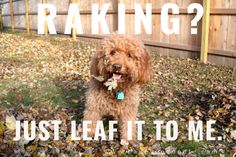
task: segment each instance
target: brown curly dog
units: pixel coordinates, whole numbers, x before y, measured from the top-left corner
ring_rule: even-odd
[[[100,49],[96,53],[92,59],[91,66],[91,76],[100,76],[104,77],[104,81],[100,81],[92,77],[90,81],[90,86],[87,92],[86,99],[86,107],[84,113],[84,120],[92,121],[91,130],[89,135],[94,135],[97,121],[101,120],[103,116],[109,115],[117,119],[120,130],[121,139],[126,140],[128,139],[127,127],[128,129],[127,121],[132,121],[133,125],[138,111],[139,99],[140,87],[146,83],[151,79],[152,74],[152,70],[149,53],[146,50],[142,42],[139,40],[127,35],[122,35],[114,34],[107,38],[104,39]],[[111,91],[107,90],[109,89],[103,84],[110,78],[114,78],[117,82],[117,87]],[[137,139],[136,138],[136,127],[134,124],[131,129],[133,130],[132,135],[133,140]],[[121,91],[124,99],[119,100],[116,98],[117,92]]]

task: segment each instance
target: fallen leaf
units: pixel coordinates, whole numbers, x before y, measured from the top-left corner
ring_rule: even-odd
[[[16,128],[16,120],[14,116],[13,115],[11,116],[6,116],[6,125],[9,130],[15,130]]]
[[[177,148],[170,146],[166,148],[165,147],[165,152],[169,155],[177,153],[176,152]]]
[[[236,140],[236,130],[234,130],[230,132],[230,134],[231,138]]]
[[[33,153],[35,152],[38,146],[38,144],[32,144],[34,145],[27,146],[26,149],[28,152]]]
[[[3,123],[0,123],[0,135],[1,137],[4,133],[5,128]]]

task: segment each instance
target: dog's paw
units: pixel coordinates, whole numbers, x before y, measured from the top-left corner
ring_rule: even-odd
[[[129,144],[130,143],[126,140],[125,139],[121,139],[120,144],[123,146],[128,146]]]
[[[135,148],[139,148],[140,146],[140,145],[139,141],[135,140],[132,140],[128,141],[124,139],[121,139],[120,143],[124,148],[128,148],[128,146],[135,147]]]

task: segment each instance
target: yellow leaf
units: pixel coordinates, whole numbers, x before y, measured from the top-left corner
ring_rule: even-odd
[[[26,149],[28,152],[34,153],[36,150],[38,146],[38,144],[32,144],[34,145],[27,146]]]
[[[1,137],[4,133],[5,128],[3,123],[0,123],[0,135]]]
[[[146,155],[148,153],[149,149],[150,148],[146,147],[141,143],[140,144],[140,148],[139,146],[140,152],[142,155]]]
[[[6,125],[9,130],[15,130],[16,128],[16,120],[14,116],[6,116]]]
[[[79,101],[76,99],[72,99],[72,102],[77,104]]]

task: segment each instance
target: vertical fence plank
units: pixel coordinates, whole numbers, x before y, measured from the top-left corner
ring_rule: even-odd
[[[44,27],[44,33],[46,37],[48,34],[48,26],[46,21],[45,20]],[[39,0],[40,3],[47,3],[47,0]],[[45,9],[45,15],[49,14],[48,13],[47,9],[46,11]]]
[[[76,21],[75,16],[73,16],[73,23],[72,32],[72,36],[73,40],[76,40],[77,31],[75,25],[75,19]],[[76,0],[71,0],[71,3],[76,3]]]
[[[11,24],[12,30],[14,33],[14,26],[15,28],[14,19],[13,5],[13,0],[9,0],[10,2],[10,10],[11,20]]]
[[[30,29],[29,16],[29,0],[25,0],[25,20],[26,30],[28,34],[30,33]]]
[[[0,30],[4,29],[3,28],[3,24],[2,11],[2,6],[0,4]]]
[[[119,7],[118,9],[120,3],[121,4],[125,4],[124,0],[117,0],[117,30],[119,30],[119,21],[120,15],[119,17],[118,13]],[[126,32],[126,23],[125,26],[125,30],[124,28],[125,31],[123,32]],[[126,12],[125,14],[125,19],[126,17]],[[125,20],[126,22],[126,19]]]
[[[46,37],[48,34],[48,25],[46,21],[45,22],[44,27],[44,31]],[[48,10],[45,10],[45,14],[47,17],[48,13]],[[42,0],[43,3],[47,3],[47,0]]]
[[[207,63],[208,52],[209,42],[209,33],[210,17],[210,0],[203,0],[204,12],[203,20],[202,25],[202,29],[201,46],[201,50],[200,61],[204,63]]]

